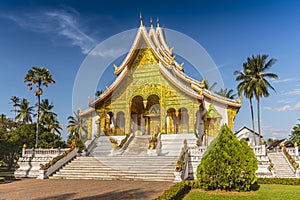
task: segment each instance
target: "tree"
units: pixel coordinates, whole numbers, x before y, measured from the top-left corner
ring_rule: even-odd
[[[95,97],[97,98],[98,97],[103,93],[102,90],[97,90],[95,93]]]
[[[10,111],[14,111],[14,120],[16,120],[16,110],[17,112],[16,108],[19,104],[20,102],[20,98],[16,96],[12,96],[10,100],[11,100],[10,104],[11,102],[14,108],[15,109]]]
[[[293,128],[292,132],[291,130],[290,140],[294,143],[300,144],[300,124],[296,124]],[[298,119],[299,120],[300,122],[300,119]]]
[[[235,70],[234,75],[237,75],[236,79],[239,83],[237,87],[238,93],[238,95],[241,95],[243,93],[245,97],[249,99],[250,108],[251,114],[252,124],[252,128],[253,138],[255,138],[255,133],[254,118],[253,105],[252,101],[253,95],[253,88],[252,88],[248,86],[250,81],[251,76],[249,75],[251,74],[248,67],[247,68],[247,63],[243,63],[243,71],[236,71]],[[255,142],[255,146],[256,144],[256,140],[254,140]]]
[[[20,109],[16,110],[18,114],[17,113],[16,120],[19,122],[23,122],[23,125],[30,123],[32,123],[33,107],[34,106],[30,106],[30,102],[27,101],[27,99],[23,98],[21,102],[18,106],[20,107],[18,108]]]
[[[220,90],[215,93],[219,94],[219,95],[230,99],[234,99],[236,95],[237,94],[233,94],[234,91],[232,89],[228,90],[227,88],[225,89],[221,88]]]
[[[74,116],[69,116],[68,119],[68,126],[67,126],[69,134],[68,141],[69,139],[69,144],[71,141],[75,141],[76,145],[79,149],[80,151],[83,150],[84,146],[82,140],[86,139],[85,135],[86,131],[87,133],[86,122],[80,115],[80,111],[79,110],[76,112],[74,112]]]
[[[215,140],[211,142],[205,153],[197,170],[197,178],[201,187],[205,189],[211,190],[220,189],[224,190],[247,191],[251,190],[251,186],[255,184],[256,180],[255,171],[258,169],[257,160],[252,149],[248,146],[246,141],[244,140],[239,141],[232,132],[227,126],[228,125],[223,125],[221,129],[219,134]]]
[[[37,105],[37,120],[36,127],[37,125],[36,132],[36,139],[35,148],[37,148],[38,142],[39,121],[40,103],[40,98],[43,93],[42,86],[48,87],[49,84],[54,84],[55,82],[52,78],[52,76],[48,69],[47,69],[43,67],[38,68],[36,67],[31,67],[33,68],[29,70],[24,79],[24,82],[28,82],[27,85],[30,91],[32,90],[34,85],[36,86],[36,90],[35,88],[34,93],[36,95],[38,100]]]
[[[52,110],[54,107],[53,103],[49,103],[49,100],[47,99],[43,99],[41,104],[40,107],[40,123],[52,133],[56,132],[60,134],[60,130],[62,130],[61,126],[57,118],[57,114],[52,111]]]
[[[209,83],[206,79],[203,79],[204,87],[206,89],[212,91],[213,89],[217,84],[217,82],[214,82],[211,86]]]
[[[254,88],[249,90],[253,90],[255,96],[257,101],[257,110],[258,124],[258,128],[259,138],[260,138],[261,133],[261,129],[260,122],[261,124],[260,115],[260,99],[262,96],[267,97],[270,95],[269,90],[269,88],[276,92],[273,86],[269,83],[267,79],[270,78],[274,79],[278,79],[278,75],[277,75],[273,73],[267,73],[266,71],[270,69],[273,64],[275,64],[276,60],[276,59],[272,58],[268,61],[268,55],[263,54],[265,55],[258,55],[254,56],[254,54],[250,59],[248,56],[247,60],[247,64],[246,66],[249,70],[250,79],[249,81],[248,88]]]
[[[22,149],[24,144],[26,144],[27,148],[32,148],[35,146],[36,124],[28,124],[20,127],[17,127],[10,131],[6,131],[3,135],[0,135],[0,160],[4,161],[7,165],[9,169],[15,164],[15,162],[21,154]],[[49,131],[42,126],[39,126],[40,130],[38,146],[42,148],[51,148],[66,147],[66,145],[60,136],[55,134],[50,133]]]

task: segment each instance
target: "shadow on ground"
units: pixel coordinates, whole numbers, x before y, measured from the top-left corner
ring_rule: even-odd
[[[71,193],[53,196],[38,198],[34,199],[37,200],[66,200],[70,199],[91,200],[95,199],[108,200],[128,200],[141,199],[146,200],[144,199],[149,199],[151,196],[152,191],[147,191],[139,189],[129,189],[131,190],[117,191],[113,191],[102,194],[90,196],[80,197],[75,198],[77,197],[76,193]]]

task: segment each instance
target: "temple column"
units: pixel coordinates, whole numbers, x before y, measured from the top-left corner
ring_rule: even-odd
[[[128,102],[126,105],[125,118],[125,124],[124,131],[125,129],[125,134],[131,134],[131,108],[130,110],[131,106],[131,102]]]
[[[174,125],[174,134],[178,134],[179,128],[180,130],[180,125],[179,112],[178,107],[175,112],[176,118],[176,123]],[[174,117],[173,120],[175,120]]]
[[[164,107],[163,106],[159,106],[161,107],[160,110],[161,110],[160,115],[160,128],[159,132],[164,133],[166,133],[166,112]]]

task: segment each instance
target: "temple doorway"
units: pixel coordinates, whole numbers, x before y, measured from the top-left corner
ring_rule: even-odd
[[[144,99],[140,96],[136,96],[132,99],[131,106],[131,128],[132,132],[136,135],[147,135],[158,134],[160,131],[160,108],[159,97],[156,95],[151,95],[146,99],[148,100],[142,100]]]

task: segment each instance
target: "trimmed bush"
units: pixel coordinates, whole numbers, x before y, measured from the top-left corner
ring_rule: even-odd
[[[274,184],[291,185],[300,185],[300,178],[258,178],[257,181],[259,184]]]
[[[5,180],[5,178],[4,177],[0,177],[0,182],[4,182]]]
[[[183,199],[184,196],[191,190],[191,186],[190,186],[188,181],[184,181],[179,183],[178,183],[172,186],[168,189],[164,191],[164,193],[160,196],[154,199],[157,200],[178,200]]]
[[[256,158],[251,148],[247,144],[244,140],[239,141],[225,124],[221,129],[221,130],[217,138],[213,141],[212,141],[202,159],[201,163],[198,167],[197,172],[197,176],[199,183],[199,187],[208,190],[212,190],[219,189],[231,191],[247,191],[251,190],[251,186],[256,183],[256,179],[255,172],[258,167]]]

